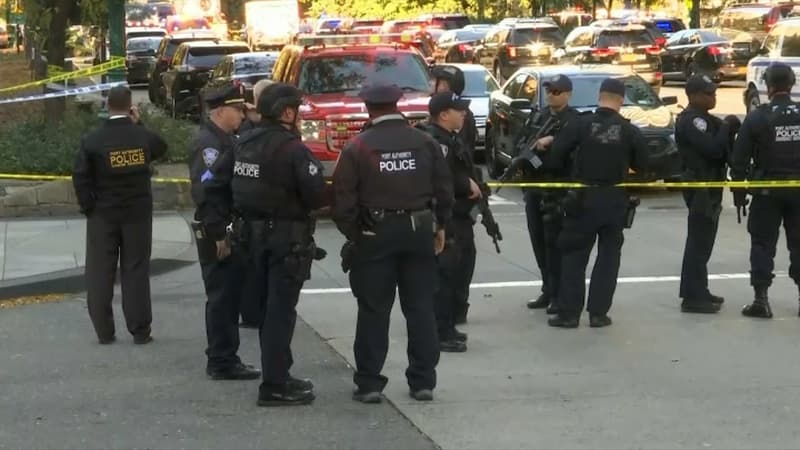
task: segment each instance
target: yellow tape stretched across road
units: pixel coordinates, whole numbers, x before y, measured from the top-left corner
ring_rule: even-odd
[[[0,88],[0,93],[11,92],[52,83],[64,81],[77,78],[82,78],[97,75],[113,69],[125,66],[125,59],[121,57],[113,57],[110,61],[82,69],[70,72],[66,72],[46,79],[34,81],[11,87]]]
[[[800,188],[800,180],[755,180],[753,181],[698,181],[676,182],[626,182],[618,184],[619,187],[652,189],[676,188],[681,189],[724,188],[740,188],[759,189],[782,188]],[[580,188],[591,187],[580,183],[564,182],[487,182],[488,186],[493,187],[546,188]],[[0,173],[0,179],[9,179],[33,181],[44,181],[71,180],[72,177],[68,175]],[[152,177],[153,182],[182,184],[191,182],[188,178],[170,177]]]

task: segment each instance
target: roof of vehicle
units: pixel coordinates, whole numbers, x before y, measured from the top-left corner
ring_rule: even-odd
[[[430,14],[423,14],[418,16],[416,20],[424,20],[432,18],[456,18],[469,17],[465,14],[461,13],[434,13]]]
[[[146,32],[163,31],[166,35],[166,29],[165,29],[161,27],[148,27],[145,26],[141,27],[126,27],[125,30],[126,33],[133,32]]]
[[[587,65],[583,66],[571,65],[562,65],[558,66],[530,66],[519,69],[528,73],[535,73],[545,78],[557,75],[565,75],[573,79],[577,78],[588,77],[594,78],[603,76],[610,77],[614,77],[634,74],[630,68],[611,65]]]
[[[404,33],[372,34],[335,35],[323,36],[304,36],[299,38],[294,46],[299,47],[308,52],[341,51],[373,51],[379,48],[397,50],[412,50],[411,46],[416,43],[419,43],[422,37],[417,32],[406,32]]]
[[[458,63],[446,63],[442,65],[457,67],[464,72],[469,72],[488,71],[485,66],[480,64]]]
[[[131,37],[126,40],[127,42],[131,42],[149,40],[155,40],[160,41],[164,38],[160,36],[133,36],[135,37]]]
[[[174,39],[209,38],[214,39],[219,39],[217,35],[213,31],[209,30],[201,29],[197,29],[193,30],[181,30],[168,35],[169,38]]]
[[[180,44],[184,46],[191,48],[196,47],[247,47],[247,44],[243,42],[233,41],[221,41],[201,40],[196,41],[191,41]]]
[[[553,23],[543,22],[522,22],[514,24],[509,27],[511,29],[560,29],[559,26]]]
[[[229,54],[228,56],[235,59],[244,58],[277,58],[280,52],[274,51],[264,51],[262,52],[245,52]]]

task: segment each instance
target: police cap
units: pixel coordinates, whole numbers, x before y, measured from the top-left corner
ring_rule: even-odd
[[[302,91],[291,85],[284,83],[275,83],[266,87],[260,95],[258,100],[257,111],[262,117],[267,118],[277,119],[287,107],[298,108],[302,103]]]
[[[467,111],[471,101],[467,99],[463,99],[453,92],[447,91],[442,91],[444,92],[437,93],[432,96],[429,103],[429,112],[431,116],[436,116],[440,113],[452,109],[459,111]]]
[[[717,88],[716,84],[713,81],[708,75],[700,74],[696,74],[688,79],[685,85],[685,92],[687,96],[700,93],[710,94],[714,94]]]
[[[769,66],[765,72],[764,77],[767,87],[790,90],[796,81],[794,72],[790,66],[782,63],[774,63]]]
[[[620,80],[615,78],[607,78],[601,83],[600,90],[599,88],[600,93],[609,93],[625,97],[625,87],[624,83]]]
[[[365,86],[358,94],[365,104],[396,104],[399,99],[403,96],[403,92],[397,85],[375,84],[375,85]]]
[[[246,102],[241,87],[226,83],[226,84],[218,86],[209,86],[204,93],[204,99],[210,110],[224,106],[241,106]]]
[[[550,91],[567,92],[571,92],[573,89],[573,85],[571,79],[565,75],[558,74],[543,82],[542,85],[544,88]]]
[[[434,65],[430,71],[434,79],[443,79],[447,81],[451,91],[461,96],[465,87],[465,78],[462,70],[456,66],[448,65]]]

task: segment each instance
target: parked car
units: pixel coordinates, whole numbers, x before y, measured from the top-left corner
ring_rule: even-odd
[[[748,113],[760,105],[769,102],[764,76],[766,70],[771,63],[780,62],[791,66],[799,77],[798,65],[800,65],[800,18],[794,19],[785,19],[774,26],[764,40],[762,47],[757,51],[758,55],[750,60],[747,65],[746,86],[743,95],[743,99]],[[800,93],[800,85],[795,84],[791,92],[792,99],[796,99]]]
[[[200,110],[199,92],[209,80],[211,72],[223,57],[228,54],[249,52],[250,48],[244,43],[238,42],[194,41],[181,44],[176,51],[169,69],[161,74],[162,83],[164,87],[167,108],[173,117],[200,115]]]
[[[158,48],[161,42],[162,38],[158,37],[140,37],[128,39],[126,43],[126,60],[127,78],[128,84],[148,83],[151,71],[155,64],[156,54]]]
[[[662,81],[662,72],[660,55],[662,50],[655,42],[651,35],[643,25],[610,25],[608,26],[592,26],[575,28],[566,38],[563,52],[559,52],[558,59],[561,63],[583,65],[611,65],[626,66],[643,78],[658,92]]]
[[[237,83],[244,87],[246,100],[251,103],[253,102],[253,87],[259,80],[272,78],[272,70],[280,52],[270,52],[259,52],[237,53],[224,56],[212,71],[210,83],[221,85],[225,83]]]
[[[457,30],[448,30],[441,35],[436,43],[433,56],[436,62],[472,62],[474,48],[483,40],[486,35],[486,29],[459,29]]]
[[[678,80],[684,81],[693,75],[699,73],[708,75],[717,81],[736,79],[745,79],[747,71],[747,63],[754,54],[750,51],[750,43],[737,43],[731,42],[709,29],[690,29],[675,33],[667,42],[661,55],[663,81]]]
[[[401,33],[410,30],[420,30],[424,28],[426,24],[426,22],[415,20],[390,20],[383,23],[380,29],[380,34],[388,34]]]
[[[162,38],[167,35],[166,29],[155,27],[129,27],[125,29],[125,38],[126,40],[134,38],[147,37],[153,37]]]
[[[715,18],[713,22],[713,28],[727,28],[751,34],[755,40],[761,41],[774,26],[781,20],[787,17],[792,11],[794,7],[793,3],[785,3],[774,6],[767,4],[754,3],[750,4],[744,4],[734,5],[723,9]]]
[[[415,19],[424,22],[426,28],[436,28],[445,30],[460,29],[467,25],[469,25],[471,22],[468,16],[464,14],[455,13],[451,14],[443,14],[437,13],[435,14],[425,14],[420,16]]]
[[[675,179],[681,174],[681,163],[674,137],[674,117],[666,105],[677,103],[677,97],[666,97],[661,100],[646,81],[637,75],[622,73],[625,69],[589,68],[585,66],[551,66],[547,67],[525,67],[513,74],[502,88],[490,94],[489,112],[486,131],[486,153],[488,172],[494,177],[499,176],[517,154],[515,143],[524,123],[534,108],[541,109],[546,105],[546,95],[541,83],[557,75],[567,75],[573,83],[573,90],[569,105],[582,111],[593,110],[597,107],[599,89],[603,80],[609,77],[622,79],[626,87],[625,101],[621,114],[641,129],[649,149],[649,173],[630,174],[632,178],[645,179]]]
[[[379,33],[384,21],[383,19],[353,19],[346,22],[344,31],[350,34],[372,34]]]
[[[465,86],[462,96],[471,100],[470,105],[470,109],[475,119],[476,126],[478,130],[478,139],[475,148],[481,151],[485,148],[485,141],[486,121],[489,110],[489,98],[491,93],[499,89],[499,84],[493,76],[484,66],[475,64],[457,64],[447,64],[459,68],[464,73],[465,81]]]
[[[544,22],[521,22],[509,27],[499,27],[489,32],[481,44],[474,49],[473,62],[481,64],[490,69],[497,80],[502,82],[514,73],[518,68],[531,65],[550,65],[557,50],[564,45],[564,38],[558,26]]]
[[[172,63],[173,56],[180,45],[186,42],[204,40],[208,40],[218,42],[219,40],[215,34],[209,30],[189,30],[169,35],[163,38],[156,53],[156,58],[150,74],[150,81],[148,89],[149,100],[156,105],[164,105],[166,97],[161,78],[161,74],[167,70]]]

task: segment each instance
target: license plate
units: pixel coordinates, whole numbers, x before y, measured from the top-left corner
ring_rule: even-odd
[[[641,59],[641,55],[631,54],[624,54],[622,55],[621,56],[621,61],[624,62],[632,62],[637,61]]]
[[[738,69],[738,73],[741,74],[746,74],[747,72],[747,67],[741,67],[739,68]]]

